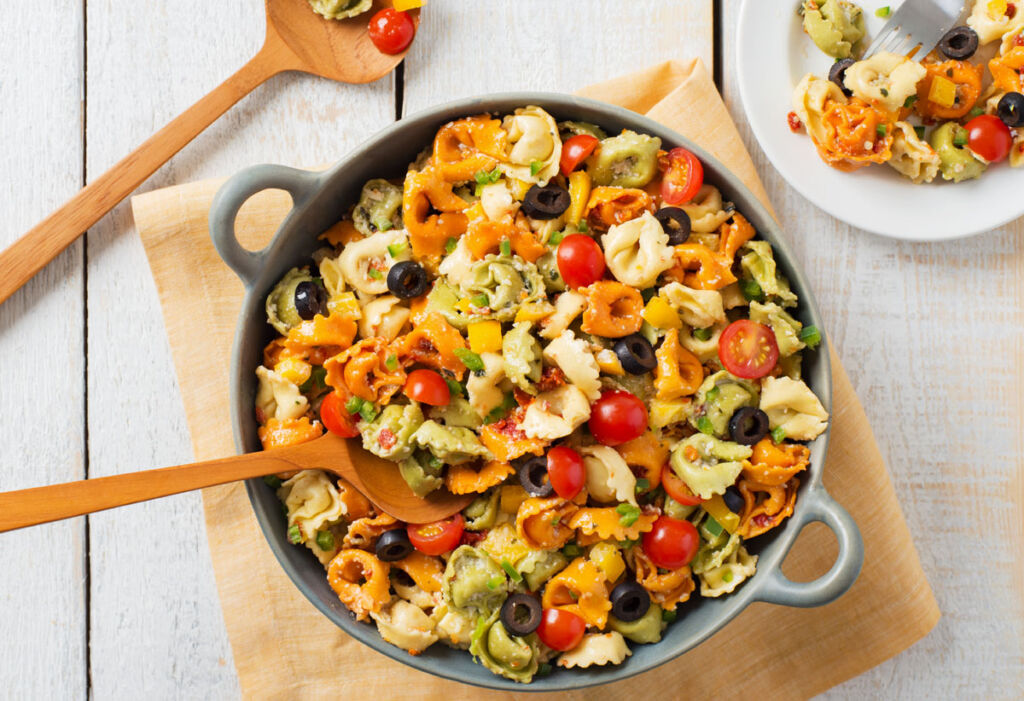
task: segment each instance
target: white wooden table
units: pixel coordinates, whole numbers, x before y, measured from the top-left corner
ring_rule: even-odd
[[[847,227],[807,204],[779,178],[744,128],[745,137],[818,297],[830,335],[867,410],[944,617],[931,636],[898,657],[828,693],[832,698],[1016,697],[1024,688],[1024,519],[1022,513],[1024,434],[1024,226],[1017,224],[975,239],[939,245],[896,244]],[[735,90],[732,33],[740,0],[532,0],[473,2],[432,0],[404,72],[367,86],[346,86],[303,75],[279,76],[252,94],[142,186],[142,191],[233,171],[258,162],[310,165],[334,160],[396,117],[458,96],[520,88],[566,91],[659,61],[699,56],[712,66],[738,123],[744,122]],[[199,496],[192,494],[0,536],[0,697],[37,699],[236,698],[239,693],[209,561]],[[0,191],[5,208],[0,245],[11,241],[241,65],[261,45],[263,24],[260,0],[58,0],[46,3],[9,0],[0,34]],[[192,456],[154,286],[126,204],[121,205],[0,309],[0,488],[11,489],[185,462]]]

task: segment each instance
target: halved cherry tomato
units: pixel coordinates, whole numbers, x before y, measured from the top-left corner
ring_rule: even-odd
[[[409,373],[403,392],[409,398],[422,403],[434,406],[444,406],[450,403],[450,389],[442,376],[435,371],[427,369],[418,369]]]
[[[586,623],[583,618],[571,612],[553,608],[543,609],[540,625],[537,629],[538,636],[544,644],[557,651],[567,651],[576,647],[581,641],[585,631]]]
[[[465,522],[462,515],[459,513],[448,519],[426,524],[407,524],[407,531],[410,541],[415,548],[427,555],[436,556],[452,550],[459,545],[464,529]]]
[[[1013,137],[1009,129],[1004,122],[994,115],[981,115],[969,121],[965,126],[968,133],[968,145],[971,151],[990,163],[1005,160],[1013,145]]]
[[[372,42],[382,53],[391,54],[398,54],[405,50],[411,43],[416,33],[416,26],[409,13],[396,11],[392,8],[385,8],[376,13],[369,21],[369,35]]]
[[[583,234],[572,234],[565,237],[558,246],[556,254],[557,263],[560,274],[567,285],[572,288],[585,287],[601,279],[605,269],[605,263],[602,251],[597,243],[589,237]]]
[[[718,355],[723,365],[734,376],[747,379],[757,379],[768,375],[776,365],[780,354],[774,333],[770,327],[747,319],[742,319],[733,322],[723,331],[719,341]]]
[[[661,483],[664,488],[666,493],[675,501],[683,505],[693,506],[701,504],[704,500],[694,494],[683,480],[676,475],[670,464],[666,464],[663,469],[661,477]]]
[[[564,499],[572,499],[578,495],[585,483],[586,476],[584,463],[580,455],[574,449],[563,446],[556,446],[549,450],[547,456],[547,468],[549,480],[556,494]]]
[[[666,154],[667,167],[663,176],[661,191],[662,198],[665,203],[673,205],[683,204],[693,199],[696,195],[703,183],[703,166],[697,157],[686,149],[678,146]]]
[[[572,137],[562,144],[560,167],[562,173],[567,176],[576,169],[580,163],[592,154],[599,142],[596,137],[586,134],[580,134]]]
[[[634,439],[643,434],[648,425],[648,414],[644,402],[636,396],[624,390],[605,390],[591,408],[591,416],[588,423],[589,428],[594,437],[599,443],[610,446],[618,445]]]
[[[690,521],[676,519],[663,515],[656,520],[651,531],[644,534],[642,541],[642,547],[645,553],[656,566],[674,570],[688,565],[696,553],[700,540],[696,528]]]
[[[323,398],[320,407],[320,418],[326,429],[337,435],[347,438],[358,437],[360,433],[356,425],[357,419],[348,413],[344,406],[344,399],[336,392],[332,392]]]

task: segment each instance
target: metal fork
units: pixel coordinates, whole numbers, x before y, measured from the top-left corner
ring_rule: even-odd
[[[907,55],[918,46],[916,55],[922,58],[934,48],[945,34],[956,25],[965,8],[966,0],[905,0],[902,5],[898,8],[866,51],[865,58],[880,52],[888,52],[900,55]]]

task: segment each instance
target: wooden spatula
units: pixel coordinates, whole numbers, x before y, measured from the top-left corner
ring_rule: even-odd
[[[321,469],[346,479],[378,508],[400,520],[412,523],[427,523],[446,518],[468,505],[475,495],[456,496],[442,489],[423,499],[414,494],[400,475],[396,464],[365,451],[357,442],[328,433],[316,440],[295,446],[190,464],[15,491],[0,494],[0,532],[8,531],[216,485],[273,474],[294,472],[305,469]]]
[[[385,0],[375,0],[372,10],[360,16],[344,20],[327,20],[313,12],[307,0],[266,0],[266,35],[264,45],[257,55],[232,76],[99,177],[94,180],[63,206],[22,236],[0,255],[0,304],[142,183],[148,177],[238,101],[272,76],[288,70],[301,71],[348,83],[366,83],[387,75],[406,54],[388,55],[377,50],[368,36],[368,21],[373,12],[391,4]],[[409,12],[418,23],[418,9]]]

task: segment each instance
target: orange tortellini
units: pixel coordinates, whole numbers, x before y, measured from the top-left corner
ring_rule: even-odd
[[[656,352],[657,363],[654,382],[658,399],[671,400],[694,395],[704,380],[704,368],[698,357],[681,345],[677,329],[668,329],[661,345]]]
[[[542,599],[544,608],[556,608],[574,613],[582,618],[590,625],[603,629],[607,622],[611,606],[605,575],[596,564],[583,558],[577,558],[547,582]]]
[[[405,383],[406,373],[384,339],[376,336],[363,340],[325,362],[323,366],[327,372],[326,379],[327,384],[346,395],[353,395],[364,400],[386,404]]]
[[[578,510],[569,521],[569,526],[578,531],[577,543],[587,545],[604,540],[626,541],[638,539],[642,534],[651,530],[659,515],[656,510],[644,510],[630,526],[623,526],[620,513],[614,507],[586,507]]]
[[[357,620],[366,621],[370,613],[378,613],[390,599],[389,567],[388,563],[382,562],[373,554],[360,549],[343,549],[328,565],[328,582],[339,598],[353,613]]]
[[[445,485],[452,494],[461,494],[482,493],[503,482],[515,471],[511,464],[495,460],[486,463],[478,469],[469,464],[451,465],[445,476]]]
[[[666,610],[674,610],[678,604],[687,601],[694,590],[696,585],[692,577],[690,567],[686,566],[676,569],[662,572],[650,560],[641,548],[633,548],[632,553],[634,561],[637,582],[647,590],[652,600]]]
[[[525,545],[536,550],[555,550],[565,545],[574,536],[574,527],[570,525],[572,517],[578,510],[578,505],[561,498],[556,497],[547,499],[535,498],[528,498],[519,506],[516,517],[516,531],[519,538]]]
[[[744,506],[740,514],[740,525],[736,532],[745,538],[750,538],[763,534],[781,524],[782,521],[792,515],[796,499],[799,480],[794,478],[780,485],[770,485],[754,481],[748,478],[742,478],[736,483],[744,502]]]
[[[642,325],[643,300],[639,290],[615,281],[604,280],[593,283],[585,289],[588,304],[583,313],[582,331],[609,338],[619,338],[638,332]]]

